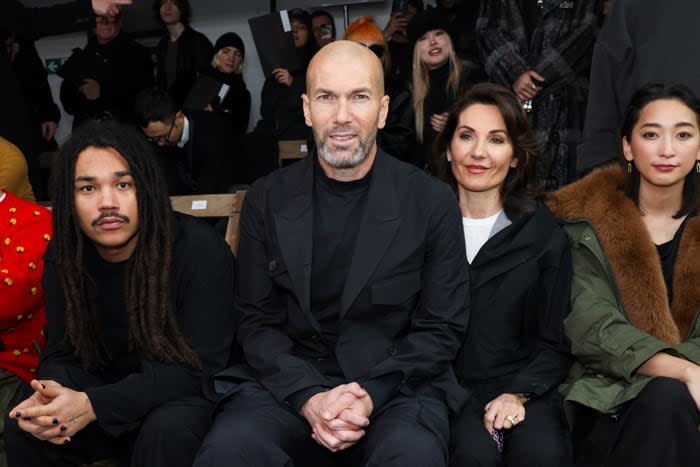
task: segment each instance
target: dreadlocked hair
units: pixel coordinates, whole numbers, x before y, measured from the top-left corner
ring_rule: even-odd
[[[135,248],[126,266],[125,286],[129,334],[129,349],[136,352],[141,358],[167,363],[185,364],[192,367],[201,367],[200,359],[190,347],[179,329],[174,315],[170,310],[171,300],[169,292],[173,241],[173,212],[153,150],[139,130],[115,121],[91,121],[76,130],[62,148],[54,169],[52,191],[54,244],[56,256],[56,272],[64,293],[66,329],[63,341],[73,346],[75,355],[86,370],[93,370],[104,366],[109,360],[109,351],[101,340],[101,317],[95,303],[96,292],[94,284],[87,272],[85,247],[89,240],[81,230],[75,208],[74,188],[75,166],[80,154],[89,147],[110,148],[118,152],[127,162],[136,188],[139,228]]]

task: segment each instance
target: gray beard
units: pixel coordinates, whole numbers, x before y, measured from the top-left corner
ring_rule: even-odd
[[[357,167],[366,159],[375,143],[377,130],[375,129],[373,133],[368,136],[365,140],[360,139],[358,147],[352,152],[350,158],[336,156],[331,146],[333,144],[328,142],[328,138],[324,138],[316,141],[318,153],[328,165],[335,169],[349,169]]]

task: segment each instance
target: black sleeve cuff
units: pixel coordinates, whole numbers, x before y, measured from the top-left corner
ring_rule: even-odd
[[[377,413],[378,409],[390,400],[397,394],[400,387],[404,380],[402,372],[394,372],[366,380],[360,380],[359,383],[368,393],[373,403],[373,413]]]
[[[301,410],[304,404],[313,396],[319,393],[327,390],[328,388],[321,386],[313,386],[308,388],[302,389],[290,395],[285,401],[291,408],[295,414],[301,414]]]

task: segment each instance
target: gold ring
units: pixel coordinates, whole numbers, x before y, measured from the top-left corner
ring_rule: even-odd
[[[504,419],[508,421],[513,425],[517,424],[518,418],[518,416],[516,415],[509,415]]]
[[[537,88],[538,87],[534,84],[531,85],[532,90],[536,90]]]

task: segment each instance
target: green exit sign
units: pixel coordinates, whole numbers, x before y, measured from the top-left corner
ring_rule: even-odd
[[[49,75],[56,74],[60,68],[67,59],[68,58],[62,57],[64,58],[53,58],[45,59],[45,67]]]

